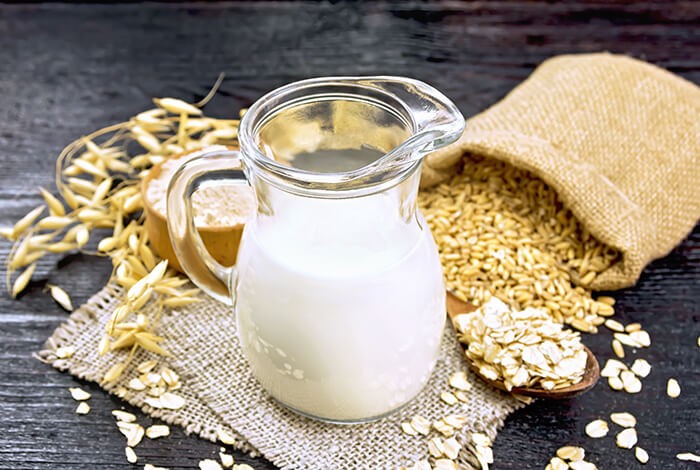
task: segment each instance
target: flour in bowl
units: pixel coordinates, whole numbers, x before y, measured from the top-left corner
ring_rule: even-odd
[[[207,186],[201,188],[193,194],[192,202],[195,225],[199,227],[229,227],[244,223],[255,208],[255,198],[252,189],[248,186],[238,184],[222,185],[218,184],[214,186]],[[201,156],[204,152],[227,150],[225,146],[211,146],[203,150],[196,151],[176,159],[166,160],[161,166],[159,175],[149,182],[146,192],[146,198],[151,207],[161,215],[166,216],[166,196],[168,185],[174,174],[183,164],[193,158]]]

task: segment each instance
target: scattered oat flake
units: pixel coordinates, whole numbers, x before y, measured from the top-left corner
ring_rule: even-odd
[[[681,392],[681,389],[679,384],[677,380],[673,378],[669,378],[667,384],[667,395],[672,398],[676,398],[680,396]]]
[[[77,401],[82,401],[87,400],[91,398],[91,394],[77,387],[70,387],[69,390],[73,399]]]
[[[554,456],[550,461],[548,467],[551,467],[551,470],[568,470],[569,468],[568,464],[563,460],[561,458]]]
[[[622,390],[624,386],[620,378],[615,376],[616,377],[609,377],[608,379],[608,383],[611,389],[618,391]]]
[[[73,308],[70,296],[63,289],[58,286],[54,285],[48,285],[49,291],[52,297],[61,307],[70,312],[73,311]]]
[[[133,428],[131,435],[127,439],[127,444],[132,447],[136,447],[142,440],[144,436],[144,428],[141,426]]]
[[[631,414],[627,412],[618,412],[616,413],[611,413],[610,418],[612,422],[620,426],[627,428],[631,428],[636,426],[636,418]]]
[[[680,453],[676,455],[677,459],[685,461],[700,462],[700,458],[697,454],[686,452],[688,453]]]
[[[453,427],[446,423],[441,419],[433,422],[433,428],[444,436],[446,437],[450,437],[455,434],[455,430]]]
[[[219,456],[223,467],[226,468],[232,467],[234,463],[234,459],[232,455],[224,452],[219,452]]]
[[[159,467],[149,464],[145,464],[143,470],[169,470],[168,468],[164,467]]]
[[[144,398],[144,402],[148,405],[154,408],[158,409],[163,408],[160,397],[154,397],[148,396]]]
[[[235,444],[235,438],[229,432],[222,428],[217,429],[217,436],[218,440],[224,444],[231,445]]]
[[[440,394],[440,396],[441,400],[449,405],[453,405],[459,402],[457,398],[454,394],[450,392],[445,391]]]
[[[65,347],[60,347],[55,350],[55,355],[60,359],[64,359],[72,357],[76,349],[72,346],[67,346]]]
[[[465,372],[456,372],[450,376],[449,381],[449,385],[454,388],[458,390],[464,391],[468,391],[471,389],[471,385],[467,379]]]
[[[81,402],[76,409],[76,413],[81,415],[85,415],[89,413],[90,411],[90,406],[85,402]]]
[[[185,406],[185,399],[178,395],[168,392],[166,392],[160,396],[160,403],[162,408],[177,410]]]
[[[452,437],[445,440],[443,444],[444,446],[444,455],[449,458],[453,460],[457,458],[462,447],[456,440],[454,437]]]
[[[638,376],[644,378],[648,376],[651,370],[651,365],[644,359],[640,358],[635,360],[630,369],[634,373]]]
[[[136,421],[136,417],[134,414],[120,410],[113,410],[112,415],[119,421],[130,423],[132,423]]]
[[[627,346],[637,348],[642,347],[642,344],[638,341],[630,334],[624,333],[619,333],[614,333],[614,338],[623,344]]]
[[[492,443],[491,442],[490,438],[486,435],[482,433],[479,433],[475,432],[471,434],[472,442],[478,446],[486,447],[490,447]]]
[[[583,448],[575,446],[565,446],[560,448],[556,451],[556,455],[562,459],[566,460],[575,461],[583,460],[585,456],[585,451]]]
[[[157,387],[152,387],[146,392],[150,395],[156,397],[160,397],[162,394],[166,392],[166,388],[165,387],[155,386]]]
[[[455,414],[451,414],[443,417],[443,421],[447,424],[457,429],[460,429],[468,422],[469,418],[464,415]]]
[[[632,394],[639,393],[642,388],[642,384],[640,380],[634,375],[634,373],[628,370],[626,370],[621,372],[620,377],[622,381],[624,390],[628,393]]]
[[[476,446],[476,455],[479,461],[485,463],[490,464],[494,463],[494,458],[492,449],[490,447],[482,446]]]
[[[200,461],[198,465],[200,470],[223,470],[221,465],[216,461],[211,459],[207,459]]]
[[[601,419],[597,419],[587,424],[585,428],[585,432],[589,437],[594,438],[601,438],[607,435],[609,430],[607,422]]]
[[[582,460],[580,461],[573,461],[568,464],[570,469],[573,470],[597,470],[597,466],[593,463]]]
[[[470,399],[469,395],[465,392],[457,390],[454,394],[455,397],[460,401],[465,403],[469,403]]]
[[[458,470],[458,466],[457,465],[454,461],[447,459],[436,459],[435,464],[433,468],[435,470]]]
[[[237,464],[233,466],[233,470],[255,470],[250,465],[246,464]]]
[[[419,415],[415,415],[411,420],[410,424],[413,429],[420,434],[426,435],[430,432],[431,422],[425,418]]]
[[[617,434],[616,438],[616,442],[617,446],[626,449],[630,449],[636,445],[637,441],[637,434],[635,428],[628,428]]]
[[[157,365],[157,361],[155,360],[148,360],[139,364],[136,369],[140,374],[144,374],[149,372]]]
[[[138,426],[138,424],[134,423],[119,421],[116,422],[117,426],[120,431],[124,436],[128,438],[131,431],[133,427]]]
[[[643,347],[650,347],[651,343],[650,335],[646,331],[642,330],[634,331],[629,333],[629,336],[635,341]]]
[[[127,445],[131,447],[136,447],[142,440],[145,434],[143,426],[133,423],[122,423],[125,424],[133,424],[129,428],[126,433],[122,430],[123,434],[127,437]]]
[[[161,375],[156,373],[146,373],[139,378],[144,384],[150,387],[152,387],[158,385],[161,380]]]
[[[603,369],[601,370],[600,375],[607,378],[611,377],[615,377],[619,376],[621,371],[627,370],[627,366],[619,360],[613,359],[608,359]]]
[[[151,439],[154,439],[170,435],[170,428],[166,425],[152,425],[145,430],[145,436]]]
[[[402,422],[401,427],[403,432],[409,435],[416,436],[418,433],[412,426],[409,422]]]
[[[125,449],[126,458],[128,462],[133,464],[137,462],[138,458],[135,452],[132,447],[127,446]]]
[[[435,458],[439,458],[443,456],[445,452],[444,444],[440,437],[434,437],[428,441],[428,450],[431,456]]]
[[[133,378],[128,382],[127,386],[131,389],[137,391],[142,391],[146,389],[146,385],[138,378]]]
[[[635,456],[638,461],[643,464],[646,464],[649,460],[649,456],[646,450],[638,446],[636,447],[635,448]]]
[[[169,386],[173,386],[179,382],[179,376],[172,370],[166,367],[161,372],[161,376],[164,382]]]

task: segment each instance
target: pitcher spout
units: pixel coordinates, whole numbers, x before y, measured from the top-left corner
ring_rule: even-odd
[[[389,187],[415,170],[423,156],[458,139],[465,127],[465,120],[455,105],[435,88],[417,80],[401,77],[379,76],[375,77],[328,77],[305,80],[287,85],[266,95],[253,105],[244,116],[239,129],[239,141],[244,157],[244,163],[253,178],[259,177],[276,186],[284,186],[286,191],[300,194],[313,193],[315,197],[343,198]]]
[[[413,79],[402,77],[378,77],[366,79],[366,81],[396,97],[406,108],[410,113],[413,122],[414,132],[412,136],[398,147],[408,146],[421,153],[429,153],[456,141],[461,135],[465,127],[465,119],[454,103],[442,93],[433,87],[423,82]]]

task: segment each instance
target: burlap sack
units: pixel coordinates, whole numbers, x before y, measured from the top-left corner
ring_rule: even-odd
[[[422,183],[424,187],[444,181],[459,169],[462,155],[467,152],[499,159],[529,171],[543,179],[557,191],[563,201],[595,237],[622,252],[622,259],[596,278],[591,287],[597,290],[616,289],[633,285],[648,262],[665,255],[685,237],[700,217],[700,87],[653,65],[623,56],[608,54],[587,54],[556,57],[545,62],[524,82],[513,90],[500,102],[468,121],[466,131],[458,142],[431,155],[425,161]]]

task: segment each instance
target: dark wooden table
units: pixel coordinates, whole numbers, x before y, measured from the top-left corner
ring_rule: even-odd
[[[696,2],[626,4],[501,2],[375,3],[363,4],[259,3],[222,4],[0,5],[0,225],[9,225],[38,203],[37,185],[52,187],[53,161],[63,146],[78,136],[130,116],[150,105],[150,97],[168,95],[193,100],[202,97],[221,70],[227,73],[221,93],[208,108],[209,114],[229,116],[275,86],[306,77],[345,74],[394,74],[411,76],[430,82],[456,101],[466,116],[475,114],[499,99],[546,58],[554,54],[608,50],[644,58],[700,84],[700,5]],[[668,256],[650,265],[636,287],[617,293],[619,320],[642,322],[652,335],[653,347],[640,353],[654,365],[641,393],[635,396],[612,392],[604,382],[582,398],[556,403],[540,402],[509,417],[495,444],[495,469],[542,469],[559,445],[580,443],[601,469],[639,468],[631,452],[616,448],[613,437],[594,441],[583,436],[585,423],[614,411],[629,411],[637,416],[640,443],[652,456],[647,468],[699,468],[675,459],[676,452],[700,451],[700,403],[698,399],[700,350],[695,343],[700,332],[700,228]],[[109,267],[104,261],[77,254],[42,266],[43,275],[17,302],[0,295],[0,468],[99,469],[130,467],[124,457],[124,441],[109,412],[123,404],[94,385],[82,384],[93,394],[91,414],[84,417],[74,414],[75,405],[65,389],[80,382],[32,359],[31,355],[66,316],[42,290],[47,281],[63,285],[79,303],[98,290],[107,279]],[[214,456],[219,447],[177,430],[166,440],[143,442],[139,447],[140,460],[173,468],[196,468],[198,460]],[[585,339],[601,360],[611,357],[609,331]],[[664,396],[667,377],[678,377],[684,393],[675,401]],[[236,456],[258,468],[273,468],[268,462]],[[5,258],[10,243],[0,242],[0,257]]]

